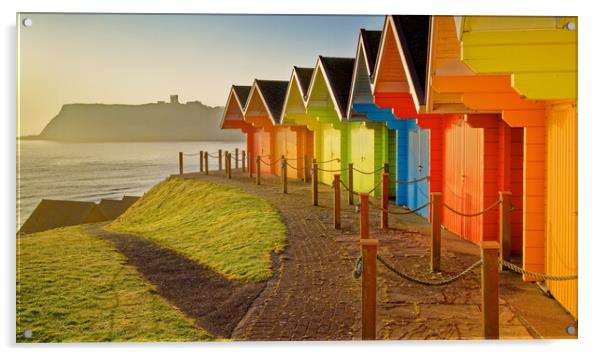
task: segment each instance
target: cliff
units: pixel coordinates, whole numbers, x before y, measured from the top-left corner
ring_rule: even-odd
[[[64,105],[58,115],[51,120],[38,136],[26,138],[31,139],[37,139],[80,142],[127,141],[180,141],[193,140],[216,141],[244,141],[244,135],[238,130],[221,130],[219,126],[223,107],[209,107],[197,101],[184,104],[174,103],[154,103],[139,105],[73,104]]]

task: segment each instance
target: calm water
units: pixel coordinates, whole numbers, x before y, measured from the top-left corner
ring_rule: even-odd
[[[227,150],[244,149],[244,143],[204,142],[153,142],[131,143],[62,143],[46,141],[19,141],[17,161],[17,227],[21,226],[42,198],[98,202],[102,198],[120,199],[124,195],[141,195],[151,187],[171,174],[178,174],[178,152],[192,153],[201,150],[213,152],[219,149]],[[184,157],[185,171],[199,171],[199,156]],[[209,168],[217,168],[217,159],[209,159]]]

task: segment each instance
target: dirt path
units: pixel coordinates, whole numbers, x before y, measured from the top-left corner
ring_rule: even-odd
[[[148,281],[154,285],[161,296],[184,312],[188,316],[194,320],[198,326],[217,337],[228,338],[237,324],[246,313],[253,302],[264,288],[266,283],[251,284],[231,281],[208,269],[170,250],[161,247],[153,242],[132,234],[114,233],[103,230],[104,223],[86,226],[87,231],[112,242],[127,259],[129,264],[135,267]]]
[[[246,191],[270,201],[282,214],[289,230],[288,245],[281,257],[278,271],[232,334],[233,338],[240,340],[309,340],[360,339],[360,283],[352,277],[353,262],[358,254],[359,216],[354,206],[347,206],[343,197],[342,230],[332,228],[332,193],[330,187],[320,185],[320,207],[310,205],[310,184],[290,180],[288,195],[280,193],[279,177],[262,177],[262,185],[258,186],[244,174],[235,171],[231,180],[226,179],[223,172],[212,172],[208,175],[195,173],[184,175],[189,178],[236,186]],[[418,285],[402,280],[379,264],[378,271],[377,339],[457,339],[481,337],[480,286],[479,269],[459,281],[444,287],[430,287]],[[532,338],[543,337],[566,338],[565,327],[577,324],[554,300],[544,296],[534,284],[521,282],[519,275],[504,271],[500,276],[500,329],[502,338]],[[429,253],[429,223],[417,215],[389,215],[391,229],[383,230],[378,227],[379,215],[375,209],[371,209],[370,220],[371,237],[379,239],[379,253],[406,272],[426,278],[433,277],[428,273]],[[475,245],[444,231],[442,243],[442,276],[449,276],[458,273],[479,259],[480,249]],[[393,205],[392,210],[404,210]]]

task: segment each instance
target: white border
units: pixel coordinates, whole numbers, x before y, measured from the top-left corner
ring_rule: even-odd
[[[2,28],[2,96],[2,142],[3,164],[2,185],[4,189],[0,217],[4,228],[2,252],[3,277],[2,281],[0,333],[5,354],[22,354],[32,352],[63,356],[80,354],[103,355],[107,353],[142,353],[146,355],[163,355],[175,348],[181,354],[201,355],[208,353],[258,355],[305,355],[323,351],[340,355],[437,353],[442,354],[478,355],[539,354],[552,355],[593,354],[600,346],[598,331],[602,316],[600,312],[600,270],[598,254],[602,251],[598,200],[602,198],[599,145],[602,129],[599,106],[602,61],[599,42],[600,13],[592,4],[596,1],[574,0],[549,0],[543,1],[509,0],[488,2],[471,0],[459,1],[439,0],[405,1],[399,0],[385,1],[373,0],[366,2],[308,0],[297,2],[270,0],[236,1],[222,0],[215,2],[184,0],[105,0],[101,1],[45,0],[0,1]],[[177,13],[277,13],[300,14],[314,13],[329,14],[424,14],[473,15],[494,14],[517,15],[579,15],[579,115],[580,119],[579,140],[579,191],[580,277],[580,320],[578,341],[487,342],[389,342],[367,343],[274,343],[138,344],[109,344],[26,346],[14,345],[15,287],[15,202],[16,66],[15,15],[17,11],[28,12],[114,12]]]

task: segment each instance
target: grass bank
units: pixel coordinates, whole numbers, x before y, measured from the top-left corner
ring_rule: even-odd
[[[134,268],[127,265],[124,257],[116,251],[111,243],[86,233],[77,226],[52,230],[17,239],[17,342],[90,342],[113,341],[198,341],[210,339],[206,333],[194,326],[193,322],[177,309],[162,299],[148,283],[141,278]],[[32,338],[26,338],[22,335],[27,329],[32,332]]]
[[[251,282],[265,281],[272,276],[271,252],[282,252],[286,241],[286,228],[277,210],[266,201],[233,187],[194,180],[173,177],[153,187],[126,212],[106,228],[111,231],[137,234],[175,251],[202,265],[212,269],[229,279]]]

